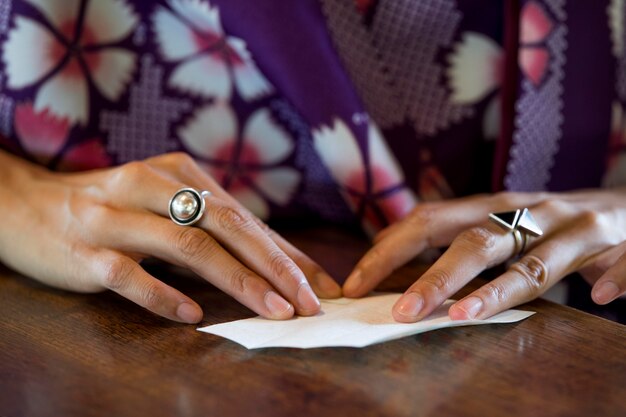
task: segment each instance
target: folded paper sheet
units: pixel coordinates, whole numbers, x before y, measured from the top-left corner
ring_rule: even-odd
[[[452,321],[447,314],[448,309],[453,300],[448,300],[428,317],[418,323],[406,324],[396,322],[391,315],[391,309],[401,294],[377,294],[361,299],[350,299],[322,300],[322,312],[312,317],[298,317],[285,321],[275,321],[258,317],[203,327],[198,330],[227,338],[250,349],[275,347],[311,348],[336,346],[349,347],[361,347],[441,328],[496,323],[513,323],[531,316],[534,312],[515,310],[508,310],[485,320],[461,321]]]

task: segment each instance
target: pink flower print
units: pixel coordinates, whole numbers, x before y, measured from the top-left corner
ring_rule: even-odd
[[[432,160],[431,152],[423,150],[420,155],[422,168],[417,181],[419,197],[425,201],[436,201],[453,198],[454,194],[451,188],[437,165]]]
[[[546,40],[554,28],[554,24],[542,6],[537,1],[532,1],[525,4],[521,12],[520,33],[520,40],[519,63],[523,73],[535,86],[539,86],[547,73],[550,56],[545,44]]]
[[[404,176],[397,162],[391,153],[378,129],[370,122],[368,137],[369,154],[371,159],[366,167],[363,159],[363,155],[352,132],[342,120],[336,119],[333,127],[323,126],[313,132],[315,149],[339,186],[344,197],[353,210],[361,217],[364,228],[371,234],[404,217],[416,205],[416,197],[404,184]]]
[[[39,0],[24,0],[39,10],[52,30],[46,25],[25,16],[16,15],[14,28],[10,31],[2,53],[2,59],[6,67],[8,89],[18,90],[38,84],[35,100],[35,111],[47,109],[58,117],[67,118],[70,123],[87,124],[89,112],[89,79],[106,99],[116,101],[122,95],[135,67],[136,56],[126,49],[113,45],[129,36],[138,20],[124,0],[101,0],[88,2],[83,21],[79,22],[80,0],[55,1]],[[76,34],[77,25],[82,29]]]
[[[81,143],[69,149],[64,155],[57,168],[59,171],[82,171],[90,169],[96,169],[105,168],[111,166],[113,162],[100,139],[94,138]]]
[[[60,118],[54,115],[48,110],[37,112],[31,103],[25,103],[17,106],[14,113],[14,123],[16,135],[24,150],[28,155],[42,164],[47,165],[54,159],[58,157],[60,153],[66,146],[70,129],[69,118]],[[96,138],[80,143],[70,148],[60,158],[58,169],[68,171],[101,168],[111,165],[112,161],[105,151],[102,142]]]
[[[66,118],[60,118],[54,115],[47,109],[40,112],[36,112],[31,103],[17,105],[14,114],[14,125],[16,134],[19,139],[22,146],[29,155],[42,164],[47,164],[54,158],[66,143],[69,130],[69,120]]]
[[[168,0],[169,8],[159,6],[153,16],[153,27],[159,47],[160,53],[164,60],[177,64],[168,81],[169,86],[182,92],[206,98],[231,99],[233,88],[247,101],[270,94],[274,89],[257,67],[244,41],[238,38],[225,35],[221,23],[218,8],[212,6],[208,1],[192,0]]]
[[[288,205],[301,180],[300,173],[295,169],[281,165],[293,153],[294,145],[292,140],[288,135],[272,118],[268,109],[263,108],[252,114],[241,131],[235,114],[230,107],[221,102],[200,109],[187,124],[180,129],[178,133],[183,143],[189,152],[203,162],[207,170],[220,185],[257,216],[265,219],[269,217],[270,208],[268,202],[281,206]]]
[[[362,14],[366,14],[375,4],[377,0],[354,0],[356,6],[358,11]]]

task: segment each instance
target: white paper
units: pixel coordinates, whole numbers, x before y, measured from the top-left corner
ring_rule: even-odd
[[[511,323],[520,321],[534,314],[534,312],[517,310],[508,310],[485,320],[453,321],[448,317],[448,308],[455,300],[448,300],[429,316],[420,322],[408,324],[395,322],[391,314],[392,307],[401,295],[396,293],[390,294],[375,294],[362,299],[349,299],[321,300],[322,310],[318,315],[310,317],[297,317],[284,321],[271,320],[259,317],[218,324],[201,328],[197,330],[227,338],[250,349],[276,347],[307,348],[330,347],[363,347],[441,328],[496,323]]]

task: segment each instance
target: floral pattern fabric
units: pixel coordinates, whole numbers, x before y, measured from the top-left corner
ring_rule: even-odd
[[[478,191],[519,190],[559,190],[624,184],[626,178],[626,60],[624,24],[626,13],[625,0],[597,0],[592,4],[566,0],[300,0],[296,2],[225,0],[5,0],[0,7],[0,147],[55,170],[81,170],[105,167],[169,151],[185,151],[236,198],[262,218],[316,216],[337,222],[358,221],[370,233],[406,215],[418,201],[442,199]]]

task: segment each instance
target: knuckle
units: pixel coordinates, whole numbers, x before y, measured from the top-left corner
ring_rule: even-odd
[[[435,292],[447,292],[451,288],[452,278],[451,274],[449,272],[442,269],[438,269],[428,273],[428,275],[420,279],[423,285],[427,286]]]
[[[483,287],[483,291],[487,294],[487,298],[495,301],[499,305],[504,305],[508,300],[510,296],[510,292],[507,287],[499,283],[494,281],[487,284]]]
[[[497,237],[492,231],[485,227],[474,227],[461,233],[459,237],[459,242],[461,245],[469,247],[472,251],[477,252],[483,255],[487,256],[491,255],[496,248],[497,241]]]
[[[272,275],[276,277],[292,277],[297,275],[298,269],[294,262],[293,262],[283,253],[279,251],[275,251],[269,254],[268,261],[269,270]]]
[[[579,214],[577,221],[581,227],[588,229],[597,230],[603,230],[605,227],[605,216],[599,212],[590,210],[586,210]]]
[[[176,233],[178,234],[173,240],[177,252],[181,254],[183,260],[189,263],[194,263],[198,261],[205,260],[210,253],[212,253],[213,246],[212,241],[205,232],[200,229],[192,227],[187,228],[182,228]]]
[[[509,191],[505,191],[495,194],[493,197],[494,202],[496,207],[506,207],[504,208],[513,207],[517,207],[517,204],[521,197],[521,193],[517,192]]]
[[[76,204],[72,210],[73,212],[78,214],[81,224],[88,230],[105,230],[110,225],[112,217],[114,219],[114,210],[111,208],[101,204],[93,202],[86,203],[82,202]]]
[[[363,270],[373,271],[374,274],[379,273],[386,274],[391,268],[393,261],[389,259],[389,256],[386,250],[380,245],[376,245],[369,250],[359,263],[360,268]]]
[[[255,219],[255,222],[263,232],[266,235],[271,238],[275,236],[276,234],[277,233],[264,222],[259,219]]]
[[[151,284],[146,288],[145,288],[141,297],[144,306],[149,309],[154,309],[162,304],[162,298],[160,288],[155,284]]]
[[[373,247],[368,251],[367,256],[367,264],[368,266],[380,264],[382,262],[386,259],[386,251],[378,245]]]
[[[242,268],[235,268],[230,274],[228,279],[230,288],[236,293],[245,294],[248,286],[249,279],[251,278],[250,273],[246,269]]]
[[[253,224],[252,220],[241,210],[237,208],[229,206],[223,206],[216,209],[214,213],[218,225],[225,230],[232,232],[241,232],[250,229]]]
[[[120,171],[123,177],[124,178],[120,178],[127,183],[138,183],[144,181],[151,171],[152,171],[148,164],[142,161],[134,161],[128,163],[123,166]]]
[[[133,191],[135,187],[139,184],[145,183],[147,178],[155,173],[145,161],[131,161],[115,169],[109,178],[107,184],[107,188],[111,193],[118,194],[122,194]]]
[[[495,194],[492,196],[492,200],[494,207],[498,207],[500,211],[511,210],[530,205],[540,204],[544,201],[549,201],[554,198],[546,192],[531,192],[509,191],[504,191]]]
[[[134,269],[132,264],[127,260],[121,257],[114,257],[106,262],[103,269],[102,285],[107,288],[114,291],[121,289],[128,283]]]
[[[565,213],[569,211],[569,204],[557,198],[550,198],[545,200],[538,204],[538,211],[543,212],[554,214],[555,213]]]
[[[403,221],[409,225],[415,227],[420,227],[425,225],[432,221],[432,220],[435,215],[436,209],[434,205],[430,203],[422,203],[424,204],[417,205],[407,217]]]
[[[195,161],[188,153],[184,152],[174,152],[168,155],[171,157],[172,162],[179,166],[188,167],[186,166],[191,166],[195,165]]]
[[[532,255],[530,255],[523,258],[519,261],[513,264],[510,269],[518,273],[522,278],[532,294],[537,294],[541,293],[548,283],[548,270],[546,265],[539,257]]]

